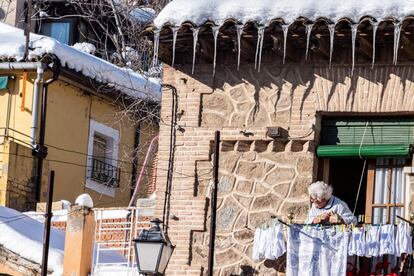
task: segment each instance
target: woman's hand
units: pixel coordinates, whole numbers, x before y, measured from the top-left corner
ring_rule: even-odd
[[[312,222],[314,224],[318,224],[325,223],[329,222],[329,221],[331,214],[331,213],[326,212],[328,213],[323,213],[315,217]]]
[[[344,222],[340,215],[336,213],[331,213],[331,215],[329,217],[329,223],[334,224],[340,224],[344,223]]]

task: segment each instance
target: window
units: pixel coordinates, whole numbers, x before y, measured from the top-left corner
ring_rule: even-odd
[[[53,38],[64,44],[70,45],[74,42],[72,40],[73,26],[73,22],[71,21],[51,21],[47,22],[42,22],[40,33],[42,34]]]
[[[411,166],[412,150],[411,144],[414,138],[414,119],[405,117],[383,118],[378,117],[372,118],[355,117],[351,118],[328,118],[322,121],[321,142],[317,150],[317,154],[320,158],[318,178],[330,183],[334,188],[334,194],[346,202],[352,211],[355,211],[358,221],[376,224],[398,223],[397,216],[407,217],[409,200],[407,198],[409,186],[408,176],[405,170]]]
[[[88,147],[88,154],[86,176],[86,187],[106,195],[114,197],[115,195],[115,190],[119,185],[120,171],[117,166],[119,135],[119,131],[91,119]]]
[[[366,206],[367,217],[372,223],[377,224],[393,223],[397,222],[397,216],[404,217],[404,210],[406,202],[405,197],[405,181],[404,172],[405,158],[380,158],[376,160],[375,168],[370,168],[371,172],[374,176],[374,179],[368,179],[367,188],[367,202]]]

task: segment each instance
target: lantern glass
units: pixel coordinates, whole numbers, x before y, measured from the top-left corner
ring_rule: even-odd
[[[162,254],[160,260],[160,262],[158,268],[158,272],[163,273],[164,273],[165,270],[168,264],[168,263],[173,251],[173,248],[170,242],[168,240],[167,242],[163,247]]]
[[[163,245],[163,243],[159,242],[141,242],[137,241],[135,244],[136,248],[136,256],[137,258],[139,271],[144,272],[157,272],[158,265],[159,259]]]

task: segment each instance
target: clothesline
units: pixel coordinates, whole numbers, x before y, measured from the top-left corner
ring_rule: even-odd
[[[372,226],[376,226],[391,225],[398,226],[398,223],[390,224],[392,223],[376,224],[371,223],[353,224],[331,224],[327,225],[323,224],[316,224],[292,223],[288,223],[284,221],[276,216],[272,215],[270,219],[275,219],[280,223],[281,223],[286,226],[290,226],[294,225],[299,226],[313,226],[317,228],[331,228],[337,226],[343,227],[346,229],[351,229],[357,227]],[[414,223],[413,223],[408,220],[397,215],[396,217],[401,220],[407,223],[412,227],[414,226]]]

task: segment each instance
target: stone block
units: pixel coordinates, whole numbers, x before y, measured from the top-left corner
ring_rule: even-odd
[[[253,181],[245,180],[238,180],[236,183],[236,191],[242,193],[246,194],[250,194],[252,191],[254,182]]]
[[[253,242],[254,236],[254,231],[247,228],[245,228],[245,229],[233,232],[233,236],[235,240],[242,244],[248,244],[252,242]]]
[[[219,166],[220,170],[224,170],[228,172],[228,173],[232,173],[233,172],[240,157],[240,153],[234,152],[221,152],[220,155]]]
[[[233,242],[231,234],[226,234],[228,235],[216,235],[215,244],[215,249],[218,251],[222,251],[227,249],[233,246]]]
[[[241,259],[241,257],[239,253],[237,252],[232,248],[229,249],[223,252],[217,253],[215,255],[215,265],[220,266],[224,266],[233,264],[239,262]]]
[[[312,178],[311,176],[309,177],[298,176],[293,183],[291,192],[290,197],[294,197],[307,196],[307,190],[308,186],[312,183]]]
[[[234,199],[243,207],[247,209],[249,209],[251,201],[252,201],[252,198],[236,194],[233,194]]]
[[[229,89],[229,94],[230,96],[234,101],[241,102],[249,100],[249,99],[246,94],[246,90],[244,86],[242,85]]]
[[[248,216],[249,220],[249,228],[254,229],[261,226],[263,223],[268,222],[272,215],[273,215],[276,213],[276,209],[274,212],[272,211],[251,212],[250,212]]]
[[[252,205],[252,209],[255,210],[274,210],[276,211],[279,206],[281,202],[281,199],[275,195],[271,193],[266,194],[268,195],[263,196],[259,196],[255,198]]]
[[[293,180],[295,176],[295,171],[293,168],[277,167],[274,169],[266,176],[265,181],[267,184],[272,185]]]
[[[227,198],[221,205],[218,211],[217,212],[217,219],[216,223],[217,227],[217,232],[220,233],[226,232],[231,230],[238,215],[241,211],[241,209],[237,203],[232,199],[231,198]]]
[[[273,192],[279,196],[279,197],[283,199],[284,198],[287,196],[291,185],[290,182],[286,182],[288,183],[281,183],[273,187]]]
[[[250,162],[240,161],[236,172],[238,175],[246,177],[247,179],[251,179],[253,178],[258,179],[262,179],[265,171],[265,163],[263,162]]]
[[[234,185],[235,181],[235,178],[232,176],[226,175],[224,175],[220,177],[217,188],[218,188],[218,196],[224,196],[226,195],[233,190]]]

